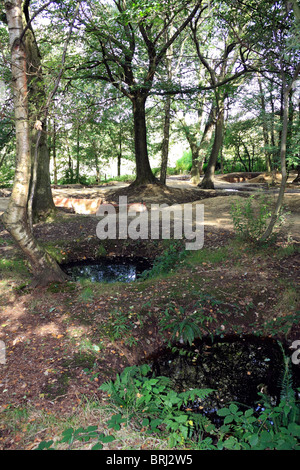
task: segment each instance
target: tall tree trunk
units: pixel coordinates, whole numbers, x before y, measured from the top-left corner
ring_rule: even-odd
[[[270,95],[271,113],[272,118],[271,121],[271,142],[273,149],[273,154],[275,154],[276,141],[275,136],[275,105],[274,98],[272,94],[273,90],[273,83],[272,85],[272,89]]]
[[[266,116],[266,111],[265,98],[263,90],[262,83],[260,76],[258,76],[258,81],[260,92],[260,99],[263,117],[262,115],[262,124],[264,141],[265,151],[264,149],[265,155],[265,160],[267,172],[271,173],[271,157],[269,149],[269,137],[268,124]]]
[[[293,89],[292,89],[289,96],[289,112],[288,121],[287,140],[287,147],[288,149],[292,147],[293,131],[293,125],[295,114],[294,104],[293,99]]]
[[[167,171],[169,152],[170,129],[170,122],[171,100],[171,96],[167,94],[165,101],[164,112],[165,110],[164,119],[164,129],[163,136],[162,153],[161,166],[160,177],[160,181],[162,184],[166,184]]]
[[[244,148],[245,152],[245,156],[249,157],[248,158],[248,167],[247,171],[250,173],[252,170],[251,160],[251,156],[249,152],[248,148],[243,140],[241,140],[241,142]]]
[[[220,152],[220,162],[221,170],[221,174],[224,174],[224,162],[223,151],[223,147],[222,145]]]
[[[200,176],[199,153],[200,148],[198,142],[199,138],[199,131],[198,127],[193,126],[189,126],[183,118],[182,123],[182,128],[184,132],[186,138],[189,144],[192,156],[191,177],[190,181],[194,184],[198,184],[200,180]]]
[[[80,139],[79,141],[80,135],[80,130],[79,123],[77,123],[77,133],[76,152],[76,163],[75,178],[75,182],[78,183],[79,183],[80,175]]]
[[[236,154],[239,160],[245,169],[246,172],[250,171],[249,170],[241,156],[240,149],[241,140],[239,136],[239,140],[236,146]]]
[[[98,154],[97,145],[96,145],[94,140],[92,140],[92,146],[95,163],[96,177],[96,184],[99,184],[100,182],[100,174],[99,161]]]
[[[33,235],[28,218],[28,201],[31,176],[31,157],[30,134],[28,103],[26,49],[23,42],[20,40],[23,31],[22,16],[22,7],[21,0],[5,0],[5,4],[9,33],[9,39],[11,50],[12,81],[14,102],[16,137],[16,166],[14,183],[8,207],[2,217],[4,225],[31,264],[36,285],[44,285],[54,281],[58,282],[66,279],[66,276],[55,261],[40,247]]]
[[[50,174],[50,158],[47,140],[47,136],[46,123],[44,122],[38,145],[38,152],[36,172],[36,183],[33,196],[32,205],[32,213],[33,221],[45,220],[50,215],[56,211],[52,196]],[[35,142],[37,139],[35,130],[31,135]],[[35,145],[32,145],[31,156],[35,151]]]
[[[190,126],[182,119],[182,125],[185,136],[189,144],[190,149],[192,156],[191,177],[190,181],[194,184],[198,184],[200,180],[200,174],[199,155],[200,147],[198,142],[199,138],[199,131],[198,126]]]
[[[67,178],[69,183],[74,183],[74,173],[73,164],[70,147],[69,142],[67,136],[66,138],[67,151],[68,159],[68,163]]]
[[[136,180],[129,186],[136,186],[148,184],[154,184],[158,182],[152,172],[149,161],[147,143],[146,116],[145,107],[146,101],[146,97],[141,91],[132,98],[134,125],[134,141],[135,145],[136,167]]]
[[[47,124],[44,115],[44,107],[46,103],[46,97],[39,50],[31,24],[29,26],[29,1],[24,1],[23,6],[24,12],[23,19],[24,24],[27,28],[24,39],[26,51],[27,65],[29,98],[29,115],[31,136],[31,148],[32,172],[35,176],[31,179],[33,186],[31,189],[32,195],[30,203],[32,204],[32,217],[33,221],[44,220],[55,211],[55,206],[53,200],[51,189],[50,170],[49,171],[50,159],[47,138]],[[38,132],[40,128],[43,132]]]
[[[57,169],[56,150],[56,123],[54,118],[53,125],[53,138],[52,143],[53,155],[52,153],[53,159],[53,166],[54,180],[54,184],[57,185],[58,181],[57,173]]]
[[[199,145],[195,140],[192,142],[190,142],[190,146],[192,154],[192,159],[191,178],[191,182],[194,184],[198,184],[200,180],[200,172],[199,157],[199,153],[200,149]]]
[[[211,140],[215,123],[215,119],[216,109],[214,106],[212,106],[204,129],[199,148],[199,175],[201,176],[206,155],[207,149]]]
[[[213,130],[215,123],[215,108],[212,106],[206,123],[204,127],[203,132],[200,143],[198,143],[198,134],[191,135],[189,131],[190,137],[187,134],[187,138],[189,142],[192,154],[191,182],[198,185],[200,184],[201,175],[203,170],[204,161],[206,156],[206,151],[212,136]]]
[[[4,153],[0,160],[0,169],[1,167],[4,163],[5,159],[7,155],[8,154]]]
[[[169,156],[170,125],[171,117],[171,104],[172,100],[171,95],[167,95],[165,99],[164,112],[164,127],[163,132],[162,155],[161,160],[160,181],[162,184],[166,184],[168,162]],[[168,50],[165,57],[165,62],[167,73],[168,82],[172,82],[174,72],[172,68],[173,52],[173,45],[171,45]],[[174,30],[173,25],[171,25],[170,30],[166,30],[165,35],[165,41],[167,42],[173,34]],[[179,57],[179,63],[181,58],[181,53]]]
[[[199,100],[198,117],[197,123],[194,125],[188,125],[184,119],[181,120],[184,133],[187,140],[189,144],[192,156],[191,176],[190,180],[192,184],[198,184],[200,181],[200,177],[202,169],[203,164],[203,160],[205,156],[204,147],[206,147],[207,139],[210,138],[208,134],[210,126],[209,122],[211,117],[212,110],[211,110],[206,123],[202,124],[204,112],[203,113],[204,104],[203,100]],[[200,139],[201,131],[202,133],[201,141]]]
[[[214,189],[214,179],[215,169],[217,162],[218,156],[221,148],[223,144],[224,124],[224,105],[223,102],[220,109],[219,107],[219,111],[215,126],[215,132],[214,141],[211,153],[209,159],[207,168],[204,175],[203,179],[198,186],[204,189]]]
[[[287,178],[286,161],[287,140],[288,132],[289,108],[289,96],[291,92],[293,85],[297,78],[300,72],[300,64],[297,65],[293,78],[288,86],[283,76],[282,85],[283,94],[282,105],[282,120],[281,139],[280,152],[281,174],[282,178],[279,192],[275,208],[272,214],[271,219],[268,226],[265,231],[261,237],[260,241],[264,241],[268,239],[271,235],[278,218],[283,202]],[[284,73],[282,71],[282,76]]]
[[[121,175],[121,168],[122,150],[122,126],[120,123],[119,141],[119,152],[117,158],[117,174],[119,178]]]
[[[117,176],[120,177],[121,175],[121,159],[122,155],[120,152],[117,157]]]
[[[298,151],[296,155],[298,158],[298,163],[296,163],[295,168],[297,172],[297,176],[295,178],[292,182],[297,184],[300,183],[300,149],[298,149]],[[298,118],[297,123],[299,129],[300,127],[300,95],[298,98]]]

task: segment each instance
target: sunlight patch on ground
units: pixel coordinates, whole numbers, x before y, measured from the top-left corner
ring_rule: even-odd
[[[34,333],[39,336],[54,335],[56,336],[60,334],[61,333],[60,329],[57,324],[53,322],[50,322],[45,325],[41,325],[41,326],[35,329]]]
[[[80,338],[87,335],[89,331],[88,331],[89,329],[85,327],[81,326],[71,326],[67,328],[67,334],[72,338]]]

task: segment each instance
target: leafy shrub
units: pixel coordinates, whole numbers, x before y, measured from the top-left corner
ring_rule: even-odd
[[[217,447],[220,450],[224,449],[241,450],[300,450],[299,437],[300,439],[300,427],[296,420],[296,416],[299,415],[299,406],[294,402],[289,402],[286,398],[282,398],[278,406],[273,406],[270,402],[269,397],[259,394],[262,398],[263,404],[261,412],[257,417],[253,409],[249,409],[244,412],[240,411],[236,404],[232,404],[219,410],[218,415],[224,418],[224,423],[218,431],[220,438]],[[230,437],[224,438],[229,435]]]
[[[155,177],[158,177],[160,173],[161,169],[160,167],[154,167],[156,168],[152,168],[152,172]]]
[[[191,346],[194,340],[202,337],[202,330],[206,330],[209,335],[209,330],[206,325],[215,320],[210,316],[204,315],[203,311],[195,305],[196,309],[192,314],[188,314],[182,306],[177,310],[172,307],[167,308],[164,313],[164,314],[160,320],[160,327],[163,331],[168,330],[172,333],[169,342],[169,346],[172,347],[172,345],[176,340],[183,344],[188,344]]]
[[[167,175],[172,176],[172,175],[176,175],[176,168],[168,167],[167,168]]]
[[[220,425],[213,424],[206,415],[192,412],[189,407],[191,403],[203,400],[214,390],[210,389],[195,389],[182,392],[177,392],[169,378],[161,376],[154,376],[149,365],[127,367],[122,373],[118,374],[115,381],[108,381],[99,388],[107,393],[114,404],[120,407],[120,412],[113,414],[107,423],[107,427],[116,431],[120,430],[121,426],[129,423],[149,434],[159,434],[163,437],[167,436],[170,447],[187,448],[202,450],[300,450],[300,427],[299,423],[300,409],[292,386],[289,357],[284,362],[280,401],[277,405],[272,404],[270,397],[262,393],[258,393],[259,406],[257,410],[250,408],[242,411],[236,403],[229,403],[222,408],[218,410],[217,414],[224,422]],[[106,435],[98,430],[96,426],[89,426],[85,428],[69,428],[63,431],[61,440],[55,441],[42,441],[36,450],[51,450],[56,448],[58,444],[67,445],[68,449],[75,448],[79,445],[90,442],[93,450],[102,449],[104,443],[111,442],[116,438],[110,434]]]
[[[113,341],[119,340],[122,338],[125,344],[132,346],[138,341],[133,337],[132,332],[134,328],[135,324],[131,319],[131,315],[124,313],[122,310],[116,309],[110,313],[107,323],[107,333],[109,338]]]
[[[11,166],[7,167],[8,166],[2,166],[0,170],[0,187],[3,187],[12,185],[14,177],[15,170]]]
[[[258,392],[258,406],[257,410],[249,408],[244,411],[235,403],[229,403],[217,411],[218,416],[223,419],[223,424],[215,425],[203,414],[191,412],[188,406],[196,400],[203,400],[214,390],[210,389],[199,389],[189,390],[181,393],[174,390],[170,381],[167,377],[154,377],[151,373],[151,369],[148,365],[129,367],[116,377],[115,383],[111,381],[102,385],[100,389],[107,392],[115,404],[129,412],[129,420],[134,419],[135,424],[151,433],[166,433],[171,447],[188,445],[192,448],[200,449],[221,450],[225,449],[236,450],[300,450],[299,438],[300,434],[300,427],[299,423],[300,409],[292,386],[289,357],[284,363],[280,400],[279,404],[274,405],[268,395]],[[117,415],[118,423],[122,415]]]
[[[192,154],[190,150],[184,152],[182,157],[176,161],[175,168],[176,172],[179,173],[185,173],[190,171],[192,167]]]
[[[132,182],[135,178],[135,176],[134,175],[130,175],[126,174],[126,175],[117,176],[109,178],[104,180],[104,182],[116,181],[121,182],[128,182],[128,183]]]
[[[69,428],[63,431],[61,439],[55,443],[55,447],[58,444],[67,444],[68,450],[71,450],[80,443],[86,443],[91,440],[95,441],[92,447],[92,450],[101,450],[103,447],[103,443],[107,443],[112,442],[115,438],[110,435],[105,435],[97,430],[97,426],[89,426],[86,428],[80,427],[76,429],[72,428]],[[35,450],[53,450],[56,448],[52,446],[54,443],[53,439],[48,441],[42,441]]]
[[[164,428],[167,432],[170,446],[173,447],[178,444],[184,443],[191,435],[194,431],[195,425],[202,427],[210,424],[209,420],[205,417],[199,415],[198,419],[191,419],[191,415],[187,412],[183,411],[182,407],[197,399],[204,399],[214,390],[210,389],[194,389],[179,393],[174,390],[172,383],[167,377],[155,377],[151,375],[151,369],[149,365],[145,364],[141,366],[135,366],[126,368],[122,373],[117,375],[116,380],[107,382],[99,388],[110,395],[114,403],[126,410],[130,413],[129,418],[139,422],[140,428],[147,428],[149,433],[160,432]]]
[[[164,274],[169,272],[181,261],[188,255],[188,252],[182,248],[182,244],[180,242],[172,241],[166,250],[159,256],[155,260],[151,269],[144,271],[138,278],[142,280],[155,277],[161,274]]]
[[[262,195],[256,202],[255,196],[251,195],[244,203],[238,202],[232,204],[230,212],[233,222],[234,227],[239,237],[247,241],[257,242],[265,231],[268,225],[268,223],[272,214],[272,210],[271,203]],[[284,222],[283,212],[282,211],[279,217],[277,226]]]

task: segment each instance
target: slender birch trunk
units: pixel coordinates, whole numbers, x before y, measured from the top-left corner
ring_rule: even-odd
[[[4,225],[31,264],[35,285],[46,285],[51,282],[63,281],[67,277],[55,261],[40,247],[33,235],[28,217],[28,204],[31,176],[31,156],[30,133],[28,105],[27,68],[25,46],[21,39],[23,30],[21,0],[5,0],[6,15],[8,24],[11,53],[12,82],[14,102],[16,137],[16,166],[14,183],[8,207],[2,217]]]
[[[280,151],[281,173],[282,178],[279,192],[275,208],[272,214],[271,219],[268,226],[263,234],[260,239],[260,241],[266,241],[270,236],[278,219],[283,202],[286,185],[287,178],[286,161],[287,139],[288,131],[289,109],[289,96],[291,92],[293,85],[297,78],[300,72],[300,64],[297,65],[293,78],[288,86],[283,76],[283,93],[282,112],[283,114],[282,119],[281,142]]]

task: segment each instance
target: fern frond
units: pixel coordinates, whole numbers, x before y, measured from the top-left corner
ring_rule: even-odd
[[[279,341],[278,343],[282,352],[283,358],[283,367],[280,379],[279,388],[280,386],[280,400],[285,402],[291,405],[295,403],[295,392],[293,388],[293,379],[291,367],[291,363],[290,358],[286,356],[285,352],[281,343]]]
[[[194,389],[183,392],[179,394],[180,398],[182,399],[184,404],[186,404],[191,401],[193,401],[197,399],[199,400],[203,400],[209,396],[214,390],[209,388],[205,388],[201,389]]]

